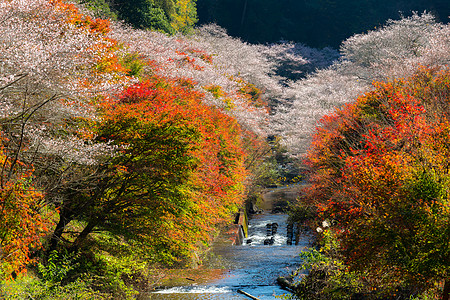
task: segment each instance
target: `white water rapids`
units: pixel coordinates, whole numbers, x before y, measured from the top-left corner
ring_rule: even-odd
[[[203,299],[250,299],[236,291],[242,290],[262,300],[271,299],[276,299],[276,295],[280,295],[288,293],[277,285],[276,280],[278,276],[286,276],[297,268],[301,262],[298,255],[308,244],[308,237],[300,238],[298,245],[287,245],[287,215],[263,213],[252,217],[249,222],[248,236],[243,245],[223,247],[215,250],[216,254],[222,257],[229,268],[221,278],[212,281],[204,285],[191,285],[160,290],[150,295],[150,299],[184,300]],[[264,240],[268,238],[266,224],[278,223],[278,231],[273,235],[274,239],[273,245],[264,245]],[[252,242],[247,244],[248,239]]]

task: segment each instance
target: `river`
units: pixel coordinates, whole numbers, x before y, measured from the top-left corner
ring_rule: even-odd
[[[250,299],[238,293],[237,290],[242,290],[262,300],[267,299],[276,299],[276,296],[288,293],[279,287],[276,282],[277,276],[286,276],[297,268],[301,262],[298,255],[308,244],[308,237],[301,237],[298,242],[291,245],[287,245],[287,214],[273,214],[266,211],[261,214],[253,215],[249,222],[248,236],[243,245],[214,247],[214,252],[222,261],[222,265],[226,267],[219,277],[203,284],[193,283],[187,286],[169,288],[150,294],[150,299],[184,300],[201,299]],[[278,224],[276,232],[273,236],[273,245],[264,244],[265,240],[272,236],[266,225],[274,223]]]

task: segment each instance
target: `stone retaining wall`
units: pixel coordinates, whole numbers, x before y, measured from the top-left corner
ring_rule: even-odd
[[[231,225],[228,232],[231,236],[233,246],[234,245],[241,245],[246,237],[248,236],[248,219],[247,214],[245,210],[241,209],[237,214],[236,218],[235,219],[235,224]]]

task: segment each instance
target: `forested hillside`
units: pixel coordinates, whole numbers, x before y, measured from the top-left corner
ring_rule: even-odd
[[[132,1],[120,0],[76,0],[76,2],[93,12],[97,17],[108,18],[115,20],[121,20],[135,27],[135,28],[156,30],[170,34],[181,32],[186,33],[190,32],[197,21],[196,0],[136,0]]]
[[[343,1],[321,0],[303,1],[281,0],[197,0],[199,24],[215,23],[227,29],[230,35],[241,38],[246,41],[254,43],[271,43],[283,40],[292,41],[305,44],[312,47],[324,47],[328,46],[338,48],[341,42],[356,33],[362,33],[384,24],[387,19],[397,19],[403,16],[410,16],[412,11],[420,12],[427,11],[432,13],[442,22],[447,22],[450,15],[450,3],[445,0],[416,0],[412,1],[394,0],[373,0],[367,1],[349,0]]]
[[[83,1],[82,5],[61,0],[0,0],[0,264],[0,299],[129,299],[147,295],[159,280],[157,268],[198,266],[221,226],[233,220],[233,216],[258,189],[276,181],[287,170],[302,168],[310,183],[294,209],[294,217],[317,229],[317,244],[322,250],[305,253],[305,268],[315,271],[295,287],[295,296],[304,299],[348,299],[362,293],[367,299],[425,297],[449,297],[449,263],[448,126],[450,26],[440,21],[447,2],[431,1],[436,13],[410,13],[408,17],[376,21],[383,24],[368,31],[353,26],[338,51],[328,47],[317,49],[293,42],[251,44],[231,36],[215,23],[196,27],[196,1]],[[310,13],[309,18],[337,15],[325,28],[345,27],[344,14],[326,9],[333,1],[308,2],[319,14]],[[363,11],[384,7],[370,2],[352,3],[352,15],[364,17]],[[312,31],[279,15],[300,33]],[[237,24],[243,24],[250,19],[250,2]],[[345,35],[330,33],[330,39],[345,39]],[[273,8],[273,19],[279,14],[276,9],[287,8],[288,4]]]
[[[1,272],[2,280],[15,278],[32,265],[44,282],[53,283],[47,293],[56,293],[62,280],[76,284],[85,273],[94,287],[100,277],[108,277],[96,292],[116,294],[120,298],[137,292],[124,284],[124,278],[137,274],[145,279],[150,264],[188,266],[193,256],[210,242],[218,225],[228,221],[244,201],[251,167],[248,162],[265,158],[254,156],[266,148],[264,139],[267,108],[259,96],[260,92],[248,82],[223,70],[209,53],[186,40],[151,31],[141,31],[83,14],[74,5],[60,1],[31,0],[4,2],[1,8],[1,92]],[[81,288],[76,293],[90,292]]]

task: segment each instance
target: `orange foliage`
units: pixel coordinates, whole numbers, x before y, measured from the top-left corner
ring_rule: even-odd
[[[67,3],[63,0],[49,0],[49,3],[54,6],[59,10],[63,12],[67,15],[67,21],[72,24],[79,26],[81,28],[85,28],[89,29],[91,33],[94,33],[104,35],[110,32],[110,25],[109,20],[102,19],[98,18],[93,19],[89,16],[84,15],[80,14],[78,8],[73,4]]]
[[[76,6],[63,0],[50,0],[50,4],[55,6],[55,8],[63,13],[66,17],[65,22],[75,25],[81,30],[87,30],[89,34],[96,36],[98,40],[89,50],[94,50],[97,55],[96,65],[92,73],[99,75],[106,73],[113,76],[110,83],[118,82],[124,78],[129,70],[122,65],[117,54],[118,42],[106,36],[111,30],[109,20],[98,18],[93,19],[89,16],[81,14]],[[81,84],[88,87],[94,84],[98,84],[95,80],[95,75]]]
[[[124,155],[133,155],[133,149],[140,143],[156,133],[161,128],[166,131],[174,130],[171,136],[179,143],[178,158],[170,155],[168,145],[153,143],[152,154],[160,153],[161,163],[166,166],[159,179],[166,176],[175,176],[186,179],[174,184],[183,187],[183,196],[186,200],[182,203],[175,201],[168,196],[160,199],[161,203],[155,205],[154,213],[164,207],[163,214],[158,216],[160,220],[158,228],[148,228],[141,235],[151,239],[153,244],[163,244],[166,251],[181,251],[185,256],[193,255],[188,251],[198,246],[197,241],[208,241],[214,226],[228,219],[230,215],[244,199],[244,189],[243,182],[246,176],[244,165],[245,156],[241,139],[241,130],[236,120],[213,107],[205,105],[202,101],[203,94],[193,90],[193,83],[187,79],[172,80],[155,76],[145,82],[131,86],[119,95],[117,99],[107,99],[102,107],[104,117],[101,137],[110,140],[119,145],[126,146],[123,151]],[[170,207],[175,210],[183,207],[184,214],[175,214],[166,208]],[[184,169],[174,174],[178,168],[177,162],[185,165]],[[142,225],[147,222],[145,218],[138,221]],[[160,142],[168,137],[160,136]],[[160,172],[154,168],[152,172]],[[184,156],[187,160],[180,160]],[[172,142],[174,148],[176,143]]]
[[[29,167],[27,172],[20,169],[28,169],[24,165],[19,162],[16,166],[20,166],[20,168],[12,166],[12,159],[5,155],[2,148],[0,148],[0,164],[2,167],[0,197],[0,268],[7,277],[13,272],[24,272],[26,265],[33,261],[30,257],[31,252],[41,247],[41,239],[49,230],[52,225],[47,216],[42,213],[42,206],[43,194],[33,188],[32,181],[32,169]]]
[[[375,90],[360,97],[354,103],[337,110],[335,114],[322,118],[322,126],[318,128],[308,157],[312,172],[312,184],[307,193],[310,200],[317,203],[321,218],[335,220],[337,224],[334,229],[341,242],[341,250],[348,264],[355,269],[370,270],[372,275],[383,277],[389,271],[392,277],[400,278],[423,288],[445,279],[449,276],[448,254],[450,250],[448,242],[450,211],[448,184],[450,180],[450,143],[450,72],[420,68],[415,76],[407,79],[384,83],[374,83]],[[434,250],[439,249],[440,255]]]

